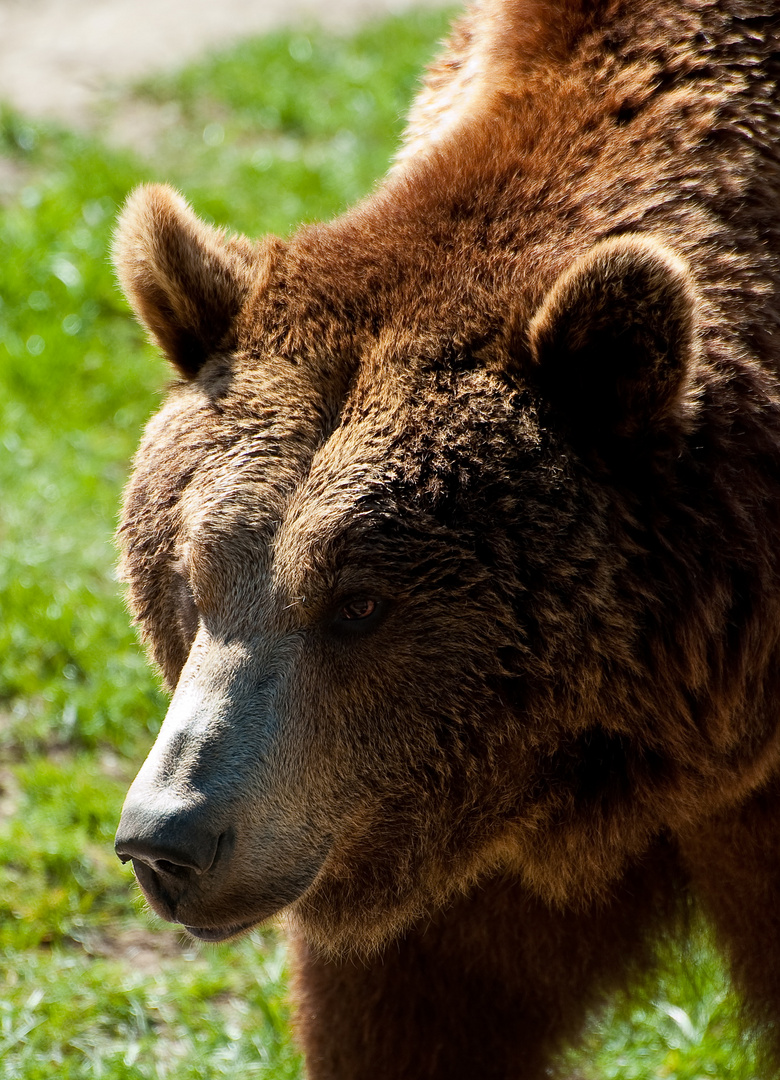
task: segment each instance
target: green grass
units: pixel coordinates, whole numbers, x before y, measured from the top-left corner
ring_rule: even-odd
[[[114,285],[107,258],[112,222],[128,190],[142,180],[166,180],[183,189],[201,214],[249,233],[286,232],[299,221],[328,217],[368,191],[389,161],[415,81],[447,23],[443,15],[426,13],[388,21],[343,40],[316,32],[274,35],[145,84],[127,96],[162,122],[151,158],[110,148],[108,134],[126,99],[107,106],[103,139],[29,123],[8,110],[0,111],[0,158],[19,183],[17,193],[0,204],[0,756],[0,1073],[5,1079],[116,1078],[301,1077],[301,1064],[289,1038],[283,947],[272,930],[220,949],[194,951],[173,929],[150,921],[112,850],[112,836],[124,793],[164,714],[165,700],[135,641],[114,576],[112,536],[119,497],[142,425],[158,403],[169,373],[143,340]],[[734,1032],[734,1003],[706,946],[699,947],[697,977],[678,976],[648,988],[591,1032],[575,1067],[587,1077],[664,1077],[687,1080],[714,1075],[746,1080],[758,1074]]]
[[[722,964],[713,951],[705,926],[695,923],[689,941],[664,946],[660,960],[660,975],[651,975],[627,997],[613,1004],[606,1014],[592,1024],[581,1047],[565,1056],[564,1062],[579,1080],[702,1080],[713,1077],[723,1080],[759,1080],[762,1074],[755,1046],[747,1039],[739,1024],[739,1006],[728,986]]]

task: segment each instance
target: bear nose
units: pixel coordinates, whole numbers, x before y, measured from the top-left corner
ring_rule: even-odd
[[[131,860],[143,863],[159,874],[175,877],[188,870],[200,875],[211,869],[216,859],[222,835],[211,827],[200,810],[183,810],[179,808],[155,809],[153,803],[138,803],[124,806],[115,840],[115,850],[122,863]]]

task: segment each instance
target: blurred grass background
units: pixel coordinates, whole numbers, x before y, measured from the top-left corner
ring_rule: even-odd
[[[147,914],[112,850],[113,832],[127,785],[145,756],[165,710],[165,701],[131,631],[113,571],[112,536],[120,493],[141,428],[161,398],[169,373],[148,347],[115,287],[107,256],[113,220],[128,191],[140,181],[163,180],[180,187],[203,216],[254,236],[268,230],[285,234],[299,222],[332,216],[369,190],[388,165],[419,73],[446,30],[447,14],[416,12],[337,38],[315,31],[275,34],[131,89],[107,107],[100,134],[92,137],[28,121],[8,110],[0,110],[0,170],[7,192],[0,199],[0,850],[0,1076],[6,1080],[252,1077],[286,1080],[303,1074],[289,1034],[284,946],[272,928],[238,944],[200,950]],[[725,989],[722,970],[704,942],[690,951],[684,972],[639,989],[590,1031],[584,1051],[565,1062],[580,1077],[693,1079],[714,1076],[745,1080],[758,1076],[754,1059],[735,1034],[736,1005]],[[136,151],[116,149],[110,133],[130,108],[144,120]]]

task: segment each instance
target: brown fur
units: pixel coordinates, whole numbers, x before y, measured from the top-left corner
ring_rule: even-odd
[[[119,275],[139,315],[184,378],[145,435],[125,501],[120,537],[132,609],[175,695],[158,741],[128,796],[116,848],[133,861],[153,908],[203,938],[224,938],[284,908],[299,940],[299,1027],[316,1080],[544,1076],[555,1048],[576,1035],[587,1011],[642,961],[682,895],[699,897],[731,961],[736,980],[779,1062],[780,865],[774,840],[780,765],[780,570],[775,539],[780,522],[780,239],[777,89],[780,15],[768,0],[483,0],[461,23],[423,88],[396,164],[377,192],[338,220],[258,245],[208,229],[168,188],[143,188],[128,204],[115,241]]]

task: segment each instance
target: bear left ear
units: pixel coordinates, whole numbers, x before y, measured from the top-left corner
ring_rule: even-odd
[[[181,196],[165,185],[149,185],[138,188],[127,201],[114,236],[113,256],[120,283],[134,310],[160,348],[183,375],[193,378],[211,353],[230,344],[228,336],[257,276],[257,248],[246,237],[230,237],[200,220]]]
[[[536,368],[534,376],[546,401],[564,415],[572,431],[591,442],[614,436],[628,438],[663,427],[683,412],[681,408],[697,351],[697,300],[688,266],[662,244],[647,236],[636,234],[613,238],[597,244],[558,278],[532,320],[529,331],[531,352]]]

